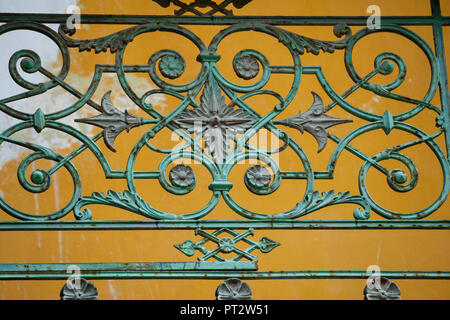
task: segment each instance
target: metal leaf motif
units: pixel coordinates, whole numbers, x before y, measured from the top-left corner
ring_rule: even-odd
[[[271,251],[275,248],[281,245],[280,244],[280,243],[270,239],[271,238],[263,237],[262,237],[259,242],[259,248],[261,252],[266,253],[270,252]]]
[[[109,91],[103,96],[101,106],[102,114],[88,118],[78,119],[74,120],[77,122],[85,123],[97,126],[103,128],[103,135],[106,146],[111,150],[115,152],[114,143],[115,139],[122,131],[127,130],[127,133],[132,128],[140,125],[143,118],[129,114],[126,109],[124,113],[120,111],[112,104],[110,97],[111,91]]]
[[[333,30],[334,34],[338,37],[345,35],[344,39],[336,41],[327,41],[314,39],[307,37],[276,27],[272,26],[268,26],[268,29],[273,32],[275,36],[277,36],[280,42],[281,42],[301,55],[305,53],[305,51],[318,55],[321,51],[329,53],[333,53],[337,49],[341,49],[345,48],[352,34],[350,29],[347,25],[343,24],[336,24]]]
[[[195,252],[195,243],[191,240],[187,240],[182,243],[173,246],[188,256],[193,256]]]
[[[72,35],[75,33],[75,29],[68,29],[66,24],[61,24],[58,32],[63,38],[66,44],[70,47],[78,47],[80,52],[85,51],[95,50],[95,53],[104,52],[109,48],[111,53],[114,53],[118,50],[125,47],[129,42],[131,42],[138,33],[144,26],[138,26],[126,29],[101,38],[86,40],[82,40],[72,39],[66,36],[66,34]]]
[[[320,193],[319,191],[315,191],[307,195],[304,200],[297,205],[297,211],[302,213],[302,215],[315,211],[327,206],[335,204],[346,203],[354,203],[360,205],[363,209],[362,211],[358,208],[354,210],[353,214],[356,219],[360,219],[364,220],[369,218],[371,210],[368,202],[361,196],[351,196],[349,191],[342,193],[340,192],[336,194],[333,190],[328,191]]]
[[[92,193],[92,198],[99,200],[103,200],[115,203],[117,205],[127,206],[129,209],[140,210],[150,210],[149,205],[138,195],[127,190],[124,191],[123,194],[110,190],[108,190],[107,194],[99,193],[96,192]]]
[[[314,92],[311,92],[314,98],[313,104],[303,115],[300,111],[297,115],[278,121],[273,122],[275,123],[285,125],[297,129],[302,133],[306,131],[312,135],[318,143],[318,152],[322,151],[326,145],[328,137],[328,133],[326,128],[339,124],[348,122],[352,122],[352,120],[346,119],[339,119],[325,114],[325,108],[322,100],[319,95]]]
[[[241,109],[235,109],[225,104],[225,98],[222,94],[216,81],[211,77],[207,82],[200,98],[201,103],[199,108],[183,110],[175,119],[174,122],[181,127],[191,132],[195,132],[202,135],[205,140],[205,145],[209,153],[217,164],[222,164],[226,156],[229,146],[229,134],[242,133],[252,125],[256,121],[247,113]]]
[[[122,193],[111,190],[108,190],[107,194],[95,192],[94,191],[90,197],[83,197],[82,200],[87,203],[95,203],[102,204],[111,205],[134,212],[140,214],[144,216],[152,217],[152,210],[149,204],[138,195],[127,190]]]
[[[88,204],[100,204],[109,205],[124,209],[152,219],[173,219],[177,218],[177,215],[169,213],[155,213],[150,204],[143,199],[137,193],[124,189],[123,194],[112,190],[108,190],[107,194],[97,192],[93,192],[91,196],[84,196],[79,200],[75,206],[74,211],[75,216],[81,217],[86,214],[81,211],[81,207],[82,207]]]

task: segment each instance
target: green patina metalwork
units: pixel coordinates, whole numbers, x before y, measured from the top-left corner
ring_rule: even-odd
[[[0,14],[0,35],[16,30],[28,30],[44,34],[57,45],[62,55],[62,66],[59,74],[53,74],[42,66],[40,57],[30,49],[14,52],[9,63],[9,71],[13,80],[27,91],[0,100],[0,111],[21,121],[0,133],[0,144],[11,143],[33,150],[20,164],[17,173],[19,182],[25,190],[35,193],[45,192],[50,186],[52,174],[64,167],[72,178],[74,187],[72,199],[62,208],[45,216],[18,211],[0,197],[0,209],[19,221],[0,222],[0,230],[42,230],[193,229],[205,239],[195,243],[189,240],[174,246],[189,257],[198,250],[205,255],[198,262],[125,264],[80,264],[85,278],[228,278],[233,277],[253,279],[276,278],[366,278],[366,271],[257,271],[256,256],[249,254],[255,248],[266,254],[280,244],[266,237],[257,242],[247,238],[256,229],[450,229],[449,220],[424,220],[443,204],[450,190],[449,151],[450,106],[442,27],[450,24],[450,17],[442,17],[438,0],[431,0],[432,17],[382,17],[380,29],[364,28],[352,35],[351,25],[366,25],[366,17],[237,17],[225,7],[232,3],[237,9],[250,2],[233,0],[218,4],[213,1],[195,1],[189,5],[176,0],[175,16],[115,16],[81,15],[81,22],[89,24],[125,24],[133,26],[98,39],[79,40],[74,38],[75,30],[66,26],[68,15],[30,14]],[[382,207],[371,196],[366,187],[367,172],[372,167],[385,174],[389,187],[395,192],[409,192],[416,186],[419,173],[411,159],[401,151],[421,143],[431,150],[439,162],[443,183],[440,195],[426,208],[416,212],[401,213]],[[398,54],[383,52],[376,57],[373,70],[365,75],[358,74],[353,64],[353,48],[363,37],[380,32],[397,34],[411,41],[424,53],[429,63],[431,78],[426,94],[420,101],[394,92],[405,80],[406,64]],[[191,159],[206,167],[212,178],[210,201],[198,211],[182,214],[158,210],[140,196],[135,185],[135,179],[155,179],[167,192],[177,195],[187,194],[195,188],[197,178],[189,165],[173,165],[178,159]],[[234,186],[227,178],[235,164],[246,159],[259,160],[261,164],[251,166],[243,177],[246,187],[253,193],[263,196],[275,192],[285,179],[299,179],[306,181],[306,190],[291,210],[266,214],[250,211],[235,201],[229,192]],[[140,35],[158,31],[178,34],[192,42],[198,50],[197,60],[202,66],[195,80],[181,85],[169,83],[184,73],[187,64],[181,54],[172,50],[158,50],[144,65],[124,65],[123,58],[128,44]],[[221,42],[232,34],[250,31],[263,33],[273,37],[289,50],[292,60],[288,65],[272,65],[261,52],[244,48],[233,58],[233,68],[237,76],[253,83],[246,85],[234,84],[223,75],[216,64],[221,58],[217,51]],[[87,149],[94,154],[108,179],[125,179],[129,189],[82,195],[80,175],[71,160]],[[346,150],[364,161],[358,179],[360,194],[351,196],[349,192],[319,191],[314,189],[315,179],[332,179],[340,154]],[[90,86],[83,94],[66,81],[70,66],[69,47],[80,51],[110,52],[115,55],[115,64],[96,65]],[[306,66],[301,63],[301,55],[331,53],[344,49],[344,65],[354,85],[340,95],[334,90],[319,66]],[[43,93],[58,85],[79,99],[63,110],[45,114],[40,108],[33,114],[17,110],[10,103]],[[32,127],[39,133],[47,128],[59,131],[80,141],[82,145],[64,157],[45,147],[11,137],[16,133]],[[123,132],[142,126],[148,128],[133,147],[124,170],[113,170],[97,143],[102,138],[109,149],[115,152],[114,139]],[[67,277],[64,264],[0,265],[0,279],[59,279]],[[350,144],[354,139],[374,130],[382,130],[388,136],[395,129],[412,135],[415,139],[386,149],[369,156]],[[393,115],[389,110],[380,115],[365,111],[345,99],[357,90],[366,90],[380,96],[413,105],[408,111]],[[116,108],[111,100],[115,92],[106,91],[100,104],[92,100],[104,73],[115,73],[125,94],[149,117],[140,117]],[[300,106],[302,111],[295,116],[280,120],[273,120],[290,105],[297,93],[303,76],[315,77],[332,102],[325,106],[319,94],[313,93],[312,107]],[[287,126],[312,135],[318,143],[318,153],[333,142],[335,146],[325,171],[314,171],[305,150],[282,129]],[[93,204],[114,206],[148,218],[144,221],[95,221],[93,213],[86,207]],[[299,218],[322,208],[349,202],[357,206],[348,220],[303,220]],[[102,128],[102,132],[91,138],[71,126],[59,121],[87,105],[101,113],[78,121]],[[311,25],[334,26],[333,31],[338,40],[318,40],[283,29],[282,25]],[[338,106],[353,116],[368,122],[343,137],[337,137],[326,129],[332,126],[345,125],[352,120],[331,117],[327,112]],[[135,159],[144,148],[166,155],[155,171],[135,171]],[[382,271],[380,275],[392,278],[450,279],[449,271]],[[127,73],[146,73],[158,87],[139,96],[125,77]],[[264,128],[283,141],[280,148],[268,150],[251,145],[248,141]],[[406,122],[428,108],[435,114],[436,132],[429,134]],[[185,141],[183,145],[165,151],[151,144],[165,127]],[[165,117],[148,102],[153,95],[163,93],[180,100],[179,104]],[[284,171],[272,156],[287,149],[293,151],[302,165],[303,171]],[[226,25],[207,45],[196,35],[181,25]],[[273,74],[289,74],[293,81],[289,91],[284,95],[264,88]],[[216,207],[221,198],[242,220],[202,220]],[[262,116],[246,100],[256,95],[268,95],[279,101],[271,111]],[[432,25],[434,36],[434,49],[419,36],[405,25]],[[38,159],[54,160],[57,164],[49,170],[35,169],[28,178],[25,171]],[[376,75],[391,75],[396,69],[398,74],[393,82],[381,86],[369,81]],[[31,83],[21,76],[19,71],[45,75],[49,81],[39,84]],[[389,158],[408,168],[388,170],[381,163]],[[217,243],[217,249],[210,251],[201,246],[208,240]],[[446,150],[442,150],[435,140],[443,134],[446,139]],[[441,107],[430,103],[439,88]],[[236,248],[235,243],[242,240],[251,246],[246,250]],[[61,23],[57,33],[43,23]],[[75,221],[57,221],[70,213],[74,213]],[[237,253],[232,259],[223,259],[218,253]],[[369,221],[372,212],[386,219]],[[212,8],[204,14],[195,6]],[[166,8],[172,1],[156,1]],[[233,238],[217,237],[223,232],[230,234]],[[198,16],[182,16],[187,11]],[[212,18],[214,12],[226,15]],[[205,262],[213,256],[218,262]],[[200,139],[206,140],[203,149]],[[247,257],[248,262],[237,261]]]
[[[158,279],[178,279],[182,278],[201,279],[219,279],[230,278],[253,279],[324,279],[328,278],[345,279],[367,279],[372,273],[360,270],[325,270],[313,271],[309,270],[283,271],[252,271],[256,266],[250,262],[236,262],[235,271],[230,268],[230,263],[212,262],[202,270],[195,267],[198,262],[175,263],[170,263],[83,263],[77,264],[82,271],[80,276],[87,279],[106,279],[110,278],[137,279],[153,278]],[[0,280],[23,280],[34,279],[47,280],[68,279],[66,271],[71,264],[63,264],[53,263],[49,264],[0,264]],[[379,275],[391,279],[450,279],[450,272],[444,271],[381,271]]]
[[[250,235],[254,235],[254,229],[250,228],[242,234],[240,234],[233,230],[228,228],[219,229],[213,233],[209,233],[198,227],[195,231],[195,235],[200,235],[205,238],[196,243],[190,240],[188,240],[180,244],[173,245],[187,256],[193,256],[196,249],[204,255],[198,258],[199,261],[205,261],[211,258],[214,258],[219,261],[237,261],[243,258],[245,258],[251,261],[257,261],[257,257],[249,253],[257,248],[263,253],[268,253],[281,244],[266,237],[262,237],[259,242],[255,242],[247,237]],[[209,241],[217,244],[217,248],[213,250],[206,249],[203,245]],[[251,246],[244,250],[240,249],[235,244],[241,240]],[[230,259],[226,259],[219,255],[219,253],[230,253],[232,252],[236,253],[236,255]],[[217,238],[218,236],[223,233],[227,233],[234,238],[226,237]]]

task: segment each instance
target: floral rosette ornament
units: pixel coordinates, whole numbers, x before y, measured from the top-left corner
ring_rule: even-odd
[[[216,300],[251,300],[252,291],[251,290],[247,283],[243,282],[237,278],[230,278],[220,283],[216,291]]]
[[[399,286],[385,277],[374,277],[369,284],[366,285],[364,289],[364,294],[365,300],[401,300],[400,291]]]
[[[60,295],[61,300],[98,300],[98,291],[92,282],[88,282],[83,278],[79,278],[70,282],[66,282],[61,290]]]
[[[181,164],[178,164],[171,169],[169,173],[169,178],[172,184],[178,187],[187,187],[192,186],[195,182],[195,175],[193,171],[189,166]]]

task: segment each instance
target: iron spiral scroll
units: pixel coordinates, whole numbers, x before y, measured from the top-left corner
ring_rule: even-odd
[[[434,52],[425,41],[409,29],[396,25],[384,25],[379,29],[363,28],[354,35],[346,24],[335,24],[333,31],[339,40],[316,40],[272,25],[261,23],[240,23],[227,27],[215,35],[207,47],[192,31],[178,25],[166,23],[144,23],[97,39],[75,40],[76,32],[62,23],[57,33],[40,22],[21,23],[11,22],[0,27],[0,35],[14,30],[27,30],[40,33],[51,39],[58,47],[62,56],[62,66],[58,75],[42,67],[41,58],[32,50],[20,50],[13,54],[9,63],[9,71],[13,80],[28,91],[0,100],[0,107],[3,112],[21,122],[1,132],[0,142],[17,144],[33,151],[18,167],[18,179],[23,188],[33,193],[44,192],[50,187],[52,174],[62,167],[72,176],[74,191],[73,196],[67,205],[51,214],[35,215],[22,212],[9,205],[4,199],[0,199],[0,208],[17,219],[39,221],[60,219],[72,211],[78,220],[92,219],[92,212],[84,206],[95,204],[115,206],[151,219],[201,219],[214,209],[222,196],[229,207],[245,219],[296,219],[324,207],[344,203],[352,203],[358,206],[354,211],[354,219],[368,219],[372,211],[387,219],[420,219],[432,214],[445,200],[449,190],[449,164],[444,152],[434,140],[448,131],[444,112],[430,102],[438,89],[439,69]],[[371,196],[366,186],[366,174],[373,167],[386,175],[387,184],[395,192],[407,192],[415,188],[420,174],[413,161],[401,151],[422,143],[436,156],[442,171],[443,183],[440,195],[430,206],[417,212],[399,213],[381,206]],[[366,75],[359,75],[353,66],[353,48],[358,41],[371,34],[382,32],[397,34],[414,43],[425,55],[429,63],[431,76],[427,92],[422,99],[408,97],[392,92],[404,82],[407,65],[399,55],[389,52],[381,53],[375,58],[373,70]],[[88,149],[96,156],[107,178],[116,177],[125,178],[129,189],[82,196],[80,176],[72,161],[75,156],[64,157],[45,147],[13,138],[12,134],[33,127],[38,133],[47,128],[59,131],[83,143],[77,150]],[[185,214],[163,212],[142,199],[135,187],[136,175],[143,175],[151,179],[157,179],[166,191],[178,195],[187,194],[195,188],[196,182],[195,172],[188,166],[169,168],[175,161],[183,158],[194,160],[206,167],[212,178],[210,199],[205,207],[197,211]],[[229,193],[233,183],[228,181],[229,173],[236,163],[246,159],[254,159],[262,162],[248,169],[244,177],[245,185],[252,192],[261,196],[274,193],[285,179],[299,178],[306,181],[306,187],[296,206],[287,211],[265,214],[251,211],[236,202]],[[153,53],[146,64],[129,66],[122,62],[128,44],[140,35],[159,31],[181,35],[193,43],[198,50],[197,61],[202,64],[199,73],[194,80],[184,84],[174,84],[169,81],[179,78],[185,72],[186,64],[182,54],[166,48]],[[233,68],[237,76],[250,84],[244,85],[235,84],[223,75],[216,64],[221,58],[217,51],[222,40],[233,34],[249,31],[263,33],[276,39],[289,50],[292,60],[291,65],[275,66],[260,52],[250,49],[242,50],[233,58]],[[314,180],[321,177],[332,178],[340,155],[345,149],[364,160],[358,179],[360,195],[351,195],[347,192],[319,191],[314,189]],[[90,86],[86,92],[82,93],[65,81],[70,68],[69,48],[76,48],[80,51],[110,52],[115,55],[115,65],[96,65]],[[329,54],[337,50],[344,50],[346,70],[355,84],[340,96],[327,81],[319,66],[303,66],[300,57],[306,54]],[[33,113],[22,112],[11,107],[9,103],[44,93],[59,85],[79,99],[68,108],[45,114],[39,109]],[[140,126],[150,127],[135,145],[129,157],[125,170],[112,170],[105,155],[95,143],[102,137],[107,147],[114,152],[114,141],[117,136]],[[408,142],[385,149],[374,155],[367,155],[355,149],[349,144],[356,138],[374,130],[382,130],[387,134],[397,130],[405,132],[415,137]],[[371,113],[349,103],[345,98],[357,89],[370,91],[379,96],[411,104],[412,108],[395,116],[388,110],[382,115]],[[113,103],[114,92],[105,92],[101,104],[91,100],[104,73],[115,73],[125,94],[149,117],[145,118],[118,109]],[[331,139],[335,144],[326,171],[314,172],[305,150],[283,130],[287,126],[312,135],[318,143],[318,153],[330,144]],[[314,74],[332,103],[325,105],[321,96],[313,91],[311,107],[301,106],[297,115],[281,120],[273,120],[287,108],[299,108],[291,103],[298,92],[303,75]],[[75,120],[102,128],[102,132],[91,138],[74,128],[59,121],[88,105],[100,113],[89,118]],[[334,136],[327,128],[344,124],[353,120],[332,117],[326,113],[337,106],[367,123],[341,138]],[[136,157],[144,147],[166,155],[157,170],[137,173],[134,169]],[[168,128],[185,141],[182,145],[170,150],[163,150],[153,146],[152,141],[163,128]],[[436,133],[428,134],[406,122],[426,109],[436,113]],[[305,170],[296,172],[284,171],[271,156],[288,149],[295,153]],[[282,142],[281,147],[271,150],[264,150],[249,144],[249,139],[263,129],[268,130]],[[155,94],[166,94],[179,99],[180,103],[170,114],[163,116],[147,100]],[[125,75],[129,73],[146,73],[158,87],[139,96]],[[264,88],[272,74],[292,74],[292,85],[288,93],[284,95]],[[279,101],[267,115],[256,112],[246,100],[256,95],[269,95]],[[53,160],[58,164],[50,170],[36,169],[27,178],[26,169],[37,159]],[[41,73],[49,79],[44,83],[31,83],[22,77],[19,71],[30,73]],[[396,70],[398,76],[390,84],[381,85],[369,81],[376,75],[391,75]],[[388,159],[395,160],[407,168],[408,173],[401,169],[387,170],[381,163]],[[205,139],[205,147],[199,144],[200,139]]]
[[[7,128],[0,128],[0,152],[12,144],[28,150],[20,155],[17,168],[12,169],[21,188],[35,197],[58,189],[55,173],[63,171],[64,179],[74,190],[49,213],[21,211],[0,189],[0,211],[10,216],[0,222],[0,231],[65,230],[190,230],[196,237],[168,242],[173,252],[198,259],[194,261],[158,262],[76,263],[82,275],[78,286],[64,285],[60,293],[61,299],[99,299],[98,291],[91,279],[222,279],[216,291],[216,299],[252,299],[253,289],[243,280],[272,279],[369,279],[362,293],[367,300],[401,299],[400,287],[390,279],[450,279],[450,271],[386,270],[340,270],[290,270],[259,268],[260,257],[270,253],[276,262],[286,248],[277,230],[356,229],[430,229],[450,229],[449,220],[440,220],[450,188],[449,141],[450,105],[446,70],[443,26],[450,26],[450,17],[442,16],[438,0],[430,0],[432,14],[428,16],[383,16],[377,29],[367,26],[367,17],[237,16],[234,11],[254,4],[251,0],[153,0],[164,10],[176,9],[172,15],[81,15],[82,25],[112,24],[117,31],[98,38],[90,38],[66,23],[71,16],[54,14],[0,14],[0,39],[17,31],[26,31],[50,41],[58,49],[58,68],[46,67],[48,57],[29,49],[18,50],[9,57],[7,74],[23,91],[0,99],[0,113],[8,119]],[[67,280],[67,271],[75,265],[59,263],[0,264],[0,280]],[[371,43],[373,62],[358,55],[358,47],[378,36],[391,36],[417,51],[425,63],[420,66],[423,97],[405,89],[415,63],[399,50],[382,49],[377,41]],[[87,189],[79,155],[90,157],[89,166],[100,168],[105,178],[121,182],[109,190]],[[71,96],[70,104],[28,109],[27,99],[51,94],[53,88]],[[84,90],[72,77],[80,58],[104,55],[113,59],[104,64],[83,65],[83,70],[91,68]],[[419,196],[424,207],[409,205],[402,211],[394,199],[415,198],[423,189],[428,167],[437,175],[431,191]],[[51,131],[68,140],[69,150],[29,138],[30,131],[38,137]],[[152,195],[143,193],[140,182],[152,182],[160,194],[174,200],[166,211],[159,208],[164,199],[148,200]],[[374,111],[352,96],[355,92],[371,99],[381,99],[383,110]],[[338,84],[324,62],[341,64],[343,82]],[[250,48],[241,40],[252,36],[268,39],[267,43]],[[252,143],[263,132],[278,142],[269,146]],[[328,37],[317,39],[307,33],[310,27],[320,27]],[[426,33],[410,26],[428,26],[433,32],[434,47],[427,40]],[[247,201],[246,196],[261,200],[276,199],[267,207]],[[162,35],[181,40],[186,46],[159,41]],[[294,249],[297,253],[307,238],[293,237]],[[170,105],[166,109],[158,104],[158,96],[165,96]],[[347,164],[347,157],[362,160],[354,168]],[[0,169],[6,179],[11,178],[9,165]],[[126,159],[117,170],[114,155]],[[322,186],[345,185],[345,190],[332,190]],[[178,141],[167,148],[167,133]],[[187,198],[202,206],[191,211]],[[204,39],[203,26],[214,33]],[[140,61],[131,53],[139,46]],[[373,136],[386,138],[372,145]],[[215,211],[226,220],[213,219]],[[288,196],[275,198],[289,188]],[[45,80],[32,82],[33,76],[39,76]],[[289,158],[289,167],[279,157]],[[237,38],[238,46],[230,48]],[[264,229],[267,233],[255,238]],[[297,184],[302,188],[288,187]]]

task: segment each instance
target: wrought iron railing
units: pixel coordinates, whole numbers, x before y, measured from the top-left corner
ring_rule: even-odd
[[[255,251],[268,253],[280,244],[264,236],[257,242],[247,238],[257,229],[450,229],[450,221],[427,219],[445,202],[449,189],[449,138],[450,109],[442,26],[450,26],[450,17],[441,16],[439,0],[431,0],[432,16],[382,17],[379,29],[366,27],[353,34],[351,26],[366,26],[367,17],[320,17],[234,16],[227,6],[243,7],[248,1],[195,1],[190,6],[180,1],[156,1],[165,7],[172,2],[180,7],[173,16],[81,15],[81,24],[118,24],[136,25],[101,38],[77,40],[75,30],[67,27],[68,14],[0,14],[0,35],[16,30],[27,30],[43,34],[56,43],[62,55],[62,69],[57,75],[43,67],[39,55],[31,50],[19,50],[10,58],[9,71],[11,78],[27,91],[0,100],[0,111],[21,122],[1,131],[0,144],[12,143],[33,151],[20,164],[17,174],[21,187],[37,194],[50,188],[52,174],[63,168],[72,176],[74,191],[68,205],[48,215],[37,215],[19,211],[0,197],[0,209],[18,220],[0,222],[1,231],[26,230],[132,230],[192,229],[204,239],[196,243],[189,240],[175,246],[186,255],[192,257],[197,250],[203,255],[196,262],[79,264],[84,278],[212,278],[269,279],[310,278],[366,278],[371,275],[366,270],[274,271],[258,270]],[[429,148],[439,162],[443,182],[440,194],[427,208],[417,212],[401,213],[384,208],[373,199],[366,188],[366,176],[369,169],[374,168],[386,175],[389,187],[396,192],[408,192],[416,186],[419,174],[414,162],[401,151],[420,144]],[[365,75],[358,74],[353,65],[352,54],[355,44],[367,35],[384,32],[397,34],[411,41],[426,55],[431,72],[431,80],[424,99],[418,100],[394,92],[404,81],[407,66],[401,56],[388,52],[377,55],[372,71]],[[155,179],[170,194],[185,195],[196,187],[196,176],[190,165],[182,164],[172,165],[179,159],[192,159],[206,167],[212,178],[210,199],[203,209],[189,213],[163,212],[142,199],[135,186],[135,179]],[[249,167],[244,176],[245,186],[255,194],[263,196],[274,193],[286,178],[306,181],[306,189],[296,206],[286,211],[269,214],[250,211],[233,199],[229,192],[233,185],[227,177],[237,162],[252,158],[260,163]],[[156,31],[175,33],[189,39],[198,49],[197,60],[202,66],[196,79],[183,85],[173,84],[169,80],[179,78],[185,70],[185,61],[181,54],[172,50],[161,50],[154,53],[145,65],[129,65],[122,63],[126,47],[139,35]],[[233,67],[237,76],[245,80],[258,80],[249,85],[238,85],[225,78],[216,64],[220,58],[217,49],[222,40],[230,35],[251,30],[273,37],[289,50],[292,60],[288,65],[272,65],[262,53],[251,49],[241,51],[233,58]],[[96,157],[108,179],[125,179],[128,190],[113,190],[103,193],[84,194],[81,188],[80,176],[72,160],[87,149]],[[84,94],[65,80],[70,68],[69,48],[77,48],[81,51],[109,52],[115,55],[115,63],[96,65],[91,84]],[[318,179],[333,179],[337,160],[344,151],[364,160],[358,176],[360,194],[336,193],[332,190],[316,190],[313,183]],[[306,54],[332,53],[337,50],[344,50],[346,70],[355,83],[342,94],[336,93],[319,66],[303,66],[299,57]],[[16,110],[10,103],[43,93],[58,85],[76,97],[77,101],[68,108],[46,114],[40,109],[33,113]],[[64,157],[49,148],[12,137],[16,133],[33,127],[38,133],[47,128],[58,130],[80,141],[82,145]],[[0,264],[0,279],[67,279],[67,264]],[[146,125],[147,130],[134,146],[124,170],[113,170],[97,142],[102,139],[110,150],[115,151],[114,141],[123,131]],[[414,138],[404,143],[392,146],[374,155],[367,155],[350,144],[355,138],[375,130],[382,130],[388,135],[394,129],[411,134]],[[382,97],[408,103],[412,106],[408,111],[393,115],[389,110],[380,115],[365,111],[345,99],[356,90],[365,90]],[[91,99],[105,73],[116,74],[125,93],[147,116],[142,117],[118,109],[111,101],[111,91],[104,93],[100,104]],[[326,106],[319,94],[312,92],[312,105],[294,116],[275,121],[291,104],[299,89],[302,75],[314,75],[332,102]],[[305,150],[284,130],[288,126],[315,137],[319,152],[332,141],[336,144],[325,171],[314,171]],[[132,221],[98,221],[88,207],[93,204],[118,207],[142,216],[146,220]],[[299,219],[317,210],[343,203],[355,204],[352,220],[311,220]],[[91,138],[60,120],[83,108],[93,107],[100,114],[75,121],[102,128],[101,132]],[[342,39],[333,41],[317,40],[282,28],[292,25],[334,26],[334,34]],[[343,137],[334,136],[327,128],[352,121],[331,116],[326,113],[333,108],[341,108],[365,123]],[[145,147],[166,155],[155,171],[135,171],[135,158]],[[380,276],[407,279],[450,279],[450,271],[415,271],[381,271]],[[154,136],[165,127],[179,135],[186,143],[174,149],[164,150],[153,145]],[[147,73],[158,88],[139,96],[125,77],[129,73]],[[147,101],[150,96],[162,93],[178,98],[180,102],[168,115],[161,114]],[[282,145],[269,150],[253,146],[248,141],[264,128],[282,140]],[[264,89],[272,74],[288,74],[294,79],[287,95]],[[435,113],[430,122],[436,123],[435,133],[429,134],[406,122],[426,109]],[[285,171],[273,157],[286,149],[293,151],[304,169],[300,171]],[[185,25],[226,25],[207,45]],[[259,114],[246,99],[257,95],[269,95],[279,101],[268,114]],[[221,198],[239,216],[238,220],[208,220],[208,214],[214,210]],[[434,44],[429,44],[406,26],[427,25],[433,28]],[[35,169],[28,178],[25,171],[38,159],[54,160],[57,164],[49,170]],[[34,84],[23,78],[19,70],[28,73],[39,73],[49,78],[46,83]],[[370,83],[374,75],[391,75],[396,70],[395,80],[385,85]],[[407,167],[409,172],[400,169],[388,170],[380,162],[391,158]],[[448,146],[443,151],[435,139],[444,135]],[[430,103],[439,89],[441,106]],[[44,23],[61,23],[57,33]],[[211,7],[207,13],[197,10],[200,3]],[[202,245],[209,241],[217,245],[212,251]],[[236,245],[240,240],[249,246],[245,250]],[[74,220],[59,220],[73,212]],[[228,260],[220,253],[235,253]]]

